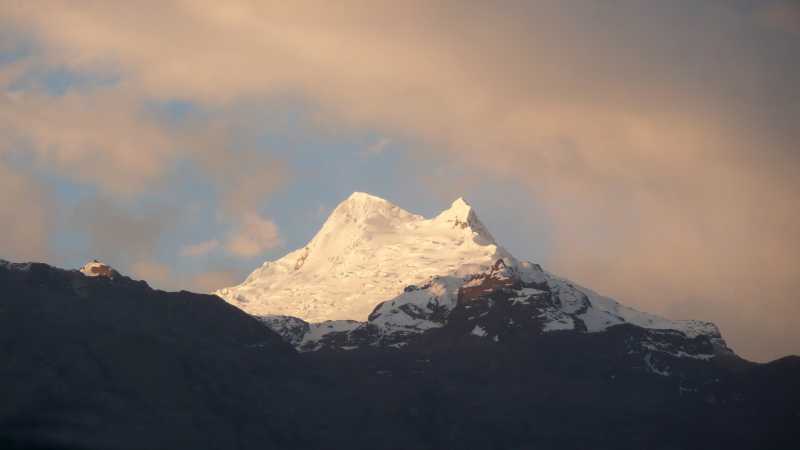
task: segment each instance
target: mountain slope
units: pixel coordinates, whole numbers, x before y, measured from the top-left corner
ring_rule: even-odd
[[[42,264],[14,264],[0,261],[0,347],[3,357],[0,374],[0,439],[46,447],[126,449],[159,448],[303,448],[307,442],[295,435],[282,412],[282,403],[289,403],[297,393],[291,387],[289,374],[298,373],[297,355],[291,347],[251,317],[215,297],[184,292],[168,293],[150,289],[145,282],[135,281],[113,272],[112,276],[85,275],[76,270],[65,271]]]
[[[96,277],[39,264],[0,263],[0,399],[0,448],[142,449],[380,449],[597,449],[783,449],[797,447],[800,359],[792,357],[766,364],[677,356],[668,347],[648,348],[638,344],[674,345],[697,356],[715,352],[716,344],[704,333],[691,338],[673,330],[648,329],[624,323],[593,333],[558,330],[542,332],[541,312],[557,299],[551,294],[545,302],[520,300],[519,289],[545,290],[546,286],[533,287],[499,264],[467,282],[443,326],[416,334],[400,348],[366,345],[350,351],[296,352],[253,318],[213,296],[157,291],[112,271]],[[302,320],[293,318],[297,335],[305,333]],[[574,311],[572,320],[579,324],[581,313]],[[423,320],[438,321],[435,312]],[[408,294],[430,289],[422,285]]]
[[[625,350],[654,373],[666,375],[665,365],[657,362],[675,358],[707,361],[720,356],[733,357],[716,327],[710,323],[695,321],[670,321],[631,309],[551,275],[536,266],[509,267],[500,259],[489,270],[464,277],[440,277],[423,286],[409,286],[404,293],[392,300],[379,304],[366,322],[336,321],[308,324],[293,318],[275,315],[261,319],[300,350],[341,349],[348,350],[369,346],[388,346],[398,348],[421,342],[430,342],[422,336],[430,333],[438,337],[455,334],[467,335],[474,339],[488,340],[497,345],[504,345],[510,340],[523,340],[540,335],[569,333],[590,334],[607,333],[616,328],[630,330]]]

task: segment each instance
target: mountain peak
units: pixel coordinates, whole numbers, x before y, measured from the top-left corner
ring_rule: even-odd
[[[444,222],[451,223],[454,228],[468,228],[476,233],[479,243],[484,244],[494,244],[495,240],[483,223],[479,220],[474,208],[461,197],[452,202],[450,207],[439,214],[434,220],[440,222]]]
[[[386,200],[380,197],[364,192],[358,191],[354,191],[344,202],[351,201],[368,201],[383,202],[387,202]]]
[[[513,318],[515,323],[534,320],[533,328],[543,333],[553,331],[600,332],[625,323],[647,330],[673,330],[690,339],[704,335],[715,348],[726,349],[717,329],[712,324],[690,321],[672,321],[628,308],[610,299],[545,272],[539,266],[518,260],[496,243],[469,203],[460,197],[432,220],[412,214],[385,200],[357,191],[337,207],[317,234],[307,245],[257,269],[240,285],[218,290],[216,294],[249,313],[258,316],[292,316],[298,320],[275,319],[274,323],[287,323],[297,331],[307,334],[308,342],[318,341],[330,333],[352,333],[367,336],[377,330],[382,343],[393,333],[401,337],[439,327],[473,307],[501,316],[512,310],[519,310]],[[481,320],[472,324],[476,335],[484,338],[490,330],[494,339],[517,326],[508,321],[498,328],[499,321],[470,313],[469,320]],[[452,317],[448,315],[464,302],[470,303]],[[302,321],[323,323],[317,327],[302,327]],[[712,358],[712,353],[697,353],[696,358]],[[379,311],[376,306],[386,303]]]
[[[464,216],[465,220],[473,210],[472,206],[463,199],[463,197],[460,197],[453,201],[450,207],[445,211],[449,211],[456,215]]]
[[[380,218],[392,220],[413,220],[418,217],[382,198],[363,192],[354,192],[337,206],[328,218],[327,223],[351,222],[362,222],[371,219]]]
[[[391,204],[387,200],[377,196],[364,192],[356,191],[351,194],[348,198],[341,202],[339,206],[347,204],[352,205],[356,204],[361,205],[380,205]]]
[[[334,320],[365,320],[379,302],[398,295],[407,285],[423,283],[435,276],[452,274],[467,266],[477,270],[491,266],[498,258],[506,256],[505,250],[497,246],[470,206],[462,199],[458,199],[446,210],[432,220],[409,212],[381,198],[361,192],[355,192],[335,208],[320,230],[307,245],[275,261],[267,262],[254,272],[241,285],[219,290],[218,295],[255,315],[277,314],[294,316],[311,321]]]
[[[437,217],[438,220],[447,221],[456,221],[462,223],[467,223],[471,217],[477,217],[471,205],[466,202],[462,196],[453,201],[449,208],[441,212]]]

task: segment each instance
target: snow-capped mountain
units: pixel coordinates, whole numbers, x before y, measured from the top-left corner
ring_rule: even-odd
[[[217,291],[217,295],[257,317],[303,352],[326,348],[348,350],[365,346],[404,346],[417,337],[434,329],[459,330],[472,336],[497,342],[520,333],[548,334],[562,332],[597,333],[626,324],[646,331],[646,337],[638,340],[630,351],[703,359],[730,352],[714,324],[697,321],[675,321],[635,310],[544,270],[539,265],[517,259],[497,243],[469,205],[462,199],[456,200],[451,207],[431,220],[410,213],[382,199],[363,193],[355,193],[336,208],[318,233],[308,245],[254,271],[242,285]]]
[[[312,322],[331,320],[366,320],[377,304],[401,294],[406,286],[424,283],[432,277],[475,272],[488,268],[499,258],[511,256],[499,247],[469,205],[461,199],[456,200],[451,207],[432,219],[410,213],[383,199],[357,191],[335,209],[314,238],[304,247],[290,253],[276,261],[265,262],[240,285],[214,292],[219,296],[253,315],[288,315]]]

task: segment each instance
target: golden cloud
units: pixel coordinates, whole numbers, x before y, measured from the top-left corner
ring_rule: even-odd
[[[181,250],[181,256],[196,257],[205,256],[220,247],[220,244],[218,240],[209,240],[193,244],[184,246]]]
[[[262,254],[266,251],[281,245],[281,240],[278,232],[278,228],[275,223],[254,213],[244,215],[240,225],[232,232],[225,244],[225,248],[232,254],[236,256],[248,258],[258,256]]]
[[[48,245],[49,237],[52,226],[54,205],[49,196],[47,191],[27,177],[18,174],[12,169],[0,163],[0,223],[2,227],[0,234],[0,249],[2,249],[2,258],[14,261],[34,261],[43,259],[48,253]]]

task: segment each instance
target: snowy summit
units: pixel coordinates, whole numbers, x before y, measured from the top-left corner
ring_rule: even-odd
[[[498,246],[471,206],[460,198],[435,218],[429,219],[409,212],[381,198],[357,191],[336,207],[315,237],[304,247],[290,253],[276,261],[267,262],[253,272],[241,285],[219,290],[216,294],[253,315],[289,315],[313,322],[342,319],[365,321],[379,302],[396,297],[409,285],[419,284],[435,276],[481,271],[491,266],[497,259],[510,256],[503,248]]]
[[[617,325],[628,324],[645,329],[677,332],[689,340],[704,335],[717,348],[726,349],[717,328],[711,323],[696,321],[675,321],[638,311],[545,271],[536,264],[518,260],[496,242],[471,206],[459,197],[450,207],[432,219],[413,214],[383,199],[357,191],[336,207],[317,234],[306,246],[259,267],[240,285],[219,290],[217,295],[262,320],[300,349],[315,350],[330,340],[342,348],[365,342],[371,345],[392,342],[399,345],[409,336],[440,328],[455,319],[449,315],[460,308],[488,308],[484,315],[497,305],[507,304],[516,317],[506,317],[509,327],[514,322],[535,319],[536,324],[529,325],[545,333],[567,331],[596,333]],[[478,315],[472,335],[491,337]],[[491,339],[498,339],[498,330],[493,329]],[[469,307],[470,299],[484,299]],[[699,353],[693,357],[708,357],[708,353]]]

